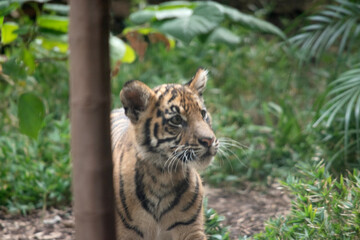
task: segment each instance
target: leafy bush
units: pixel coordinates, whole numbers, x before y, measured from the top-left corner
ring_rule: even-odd
[[[46,62],[39,62],[32,76],[25,81],[19,80],[11,84],[0,80],[0,89],[2,93],[0,97],[1,106],[0,111],[0,126],[1,130],[0,143],[0,205],[5,207],[11,211],[25,213],[29,210],[54,205],[69,204],[71,200],[71,168],[69,155],[70,149],[69,143],[70,139],[70,130],[68,116],[68,77],[67,66],[65,62],[50,61]],[[19,133],[18,128],[19,121],[17,117],[18,113],[18,97],[24,92],[36,92],[36,96],[41,96],[41,100],[44,104],[46,115],[43,121],[42,129],[36,140]]]
[[[1,164],[0,173],[0,205],[5,206],[12,212],[20,212],[25,213],[29,210],[36,208],[45,208],[49,206],[65,204],[69,204],[71,199],[71,193],[70,189],[71,183],[71,168],[69,154],[70,148],[69,143],[70,139],[69,122],[65,119],[55,120],[47,118],[46,134],[42,134],[37,141],[27,138],[26,136],[8,132],[9,133],[0,137],[0,160]]]
[[[6,83],[13,88],[14,97],[18,98],[18,110],[19,128],[21,132],[37,140],[39,132],[44,125],[44,119],[46,115],[44,102],[40,95],[36,86],[37,82],[36,70],[42,62],[55,62],[68,60],[68,52],[69,6],[49,3],[41,4],[33,3],[27,0],[17,0],[1,2],[0,6],[1,50],[3,51],[0,60],[1,65],[0,72],[0,80]],[[111,52],[111,61],[114,69],[118,61],[129,63],[135,60],[135,54],[131,47],[117,37],[111,36],[110,40]],[[29,8],[34,12],[34,16],[30,16],[21,9],[27,3]],[[35,91],[25,86],[30,84],[35,87]],[[36,0],[40,3],[49,2],[46,0]],[[45,81],[52,76],[46,76],[43,80]],[[10,15],[11,12],[18,13]]]
[[[208,207],[207,203],[207,199],[204,200],[205,218],[205,233],[206,233],[209,240],[230,240],[229,235],[230,233],[227,227],[224,227],[221,222],[225,219],[223,216],[219,216],[214,209]]]
[[[283,184],[290,192],[294,197],[291,207],[291,212],[288,216],[279,217],[268,222],[266,227],[265,232],[255,235],[253,239],[359,239],[360,233],[360,175],[359,171],[354,170],[353,174],[349,173],[345,178],[342,174],[339,179],[333,179],[330,173],[326,171],[323,162],[316,164],[301,164],[299,168],[303,177],[297,178],[290,176]]]
[[[0,3],[0,18],[6,21],[0,25],[2,31],[1,40],[2,53],[1,58],[0,85],[1,96],[0,125],[2,134],[0,138],[0,205],[6,207],[9,211],[25,213],[33,208],[45,208],[51,205],[69,204],[71,199],[71,170],[69,154],[69,142],[70,138],[68,114],[68,90],[67,51],[67,40],[66,36],[68,19],[63,16],[59,16],[48,8],[55,5],[45,5],[44,12],[40,11],[38,3],[29,4],[38,15],[35,19],[28,17],[21,9],[22,3],[27,1],[6,1]],[[13,19],[9,14],[12,10],[18,13]],[[11,29],[6,29],[9,24],[15,27]],[[19,129],[23,133],[28,136],[19,134]]]

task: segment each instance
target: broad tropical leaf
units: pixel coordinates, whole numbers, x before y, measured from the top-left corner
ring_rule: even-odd
[[[4,16],[11,12],[13,10],[17,8],[22,4],[26,2],[35,2],[44,3],[49,1],[51,0],[0,0],[0,16]]]
[[[272,24],[248,14],[243,13],[234,8],[220,4],[216,2],[210,1],[206,1],[208,2],[198,2],[201,4],[216,6],[224,15],[232,21],[237,23],[241,25],[246,28],[254,30],[260,32],[273,34],[278,36],[282,38],[282,39],[286,39],[285,35],[279,28]]]
[[[136,58],[135,51],[127,44],[117,37],[113,36],[110,36],[109,42],[110,48],[110,54],[111,66],[114,67],[118,61],[124,62],[127,63],[132,63]]]
[[[194,37],[201,35],[209,36],[207,40],[219,43],[225,43],[231,45],[238,44],[240,41],[238,36],[226,29],[221,24],[223,20],[227,19],[249,29],[265,33],[270,33],[279,36],[284,39],[286,38],[285,34],[278,28],[272,24],[247,14],[241,13],[237,9],[212,1],[196,1],[192,2],[178,1],[171,1],[156,5],[149,6],[144,9],[130,15],[130,21],[138,25],[149,23],[151,28],[155,28],[162,33],[167,34],[188,44]],[[147,24],[144,28],[149,28]],[[219,35],[219,33],[224,33],[224,35]]]
[[[217,7],[209,5],[200,5],[195,8],[193,12],[190,16],[173,19],[167,21],[158,28],[162,32],[170,35],[187,43],[188,43],[196,36],[201,34],[205,34],[216,28],[223,19],[223,16],[221,12]]]
[[[68,31],[69,22],[69,18],[64,16],[48,15],[42,15],[37,18],[37,23],[39,27],[47,29],[64,33],[67,33]]]
[[[1,43],[4,44],[8,44],[12,42],[16,39],[18,35],[15,31],[18,29],[19,29],[19,25],[17,23],[13,22],[7,22],[3,24],[1,28]]]
[[[47,34],[43,36],[45,37],[37,37],[35,42],[40,45],[45,49],[54,51],[62,53],[64,53],[68,52],[69,49],[68,38],[67,34],[56,35],[48,34]]]
[[[48,3],[43,5],[43,10],[48,11],[55,12],[64,15],[69,15],[70,7],[69,5],[59,4]]]
[[[35,95],[31,93],[25,93],[20,96],[18,104],[18,114],[20,131],[25,134],[35,139],[37,138],[39,132],[43,125],[43,121],[45,116],[45,109],[44,104],[40,98]]]
[[[210,42],[219,43],[224,43],[230,45],[236,45],[240,43],[241,39],[241,38],[233,33],[227,29],[222,27],[219,27],[212,31],[207,40]]]

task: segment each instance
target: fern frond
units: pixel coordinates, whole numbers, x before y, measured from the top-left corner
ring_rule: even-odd
[[[360,38],[360,3],[356,2],[352,2],[349,0],[336,0],[335,4],[324,6],[326,7],[317,14],[316,14],[307,18],[310,24],[302,28],[299,34],[289,39],[290,43],[299,48],[306,56],[319,58],[325,50],[329,49],[331,46],[338,45],[338,52],[341,54],[352,41]]]
[[[330,99],[324,106],[324,111],[318,119],[313,125],[315,127],[326,120],[326,127],[330,126],[333,122],[336,116],[343,113],[344,131],[344,146],[345,156],[347,150],[349,147],[349,140],[352,134],[350,130],[351,127],[350,124],[353,118],[355,121],[356,150],[360,153],[360,64],[356,64],[354,68],[343,73],[334,81],[330,85],[331,91],[329,91],[328,96]]]

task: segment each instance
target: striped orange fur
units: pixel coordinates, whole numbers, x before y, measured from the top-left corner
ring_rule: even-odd
[[[123,108],[114,110],[111,115],[114,173],[114,183],[116,202],[117,240],[136,240],[140,239],[153,240],[157,239],[176,240],[205,240],[202,203],[203,197],[203,188],[201,179],[197,171],[206,167],[216,154],[218,147],[218,142],[211,127],[211,121],[210,116],[205,107],[202,96],[207,80],[207,70],[199,69],[191,81],[184,85],[176,84],[165,84],[152,89],[140,81],[130,81],[125,84],[120,94]]]

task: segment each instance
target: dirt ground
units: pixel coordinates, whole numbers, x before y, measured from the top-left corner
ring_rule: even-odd
[[[208,206],[215,209],[221,215],[226,217],[224,225],[230,226],[231,235],[232,239],[237,239],[237,236],[250,236],[264,229],[264,221],[274,216],[288,213],[289,209],[290,199],[275,185],[262,190],[249,188],[240,191],[219,189],[206,187],[206,192],[208,199]],[[0,240],[28,240],[32,239],[45,240],[69,240],[74,239],[74,219],[71,208],[63,209],[50,209],[46,211],[41,210],[35,211],[26,216],[4,214],[0,209]]]
[[[252,188],[251,185],[247,186],[244,190],[226,190],[222,189],[206,188],[206,194],[208,198],[208,207],[215,209],[219,215],[225,216],[224,225],[230,227],[231,239],[238,239],[239,236],[251,236],[264,230],[264,222],[271,218],[281,215],[287,215],[290,211],[290,203],[291,201],[287,194],[282,191],[279,184],[273,184],[272,186],[267,188],[263,187],[259,188]]]

